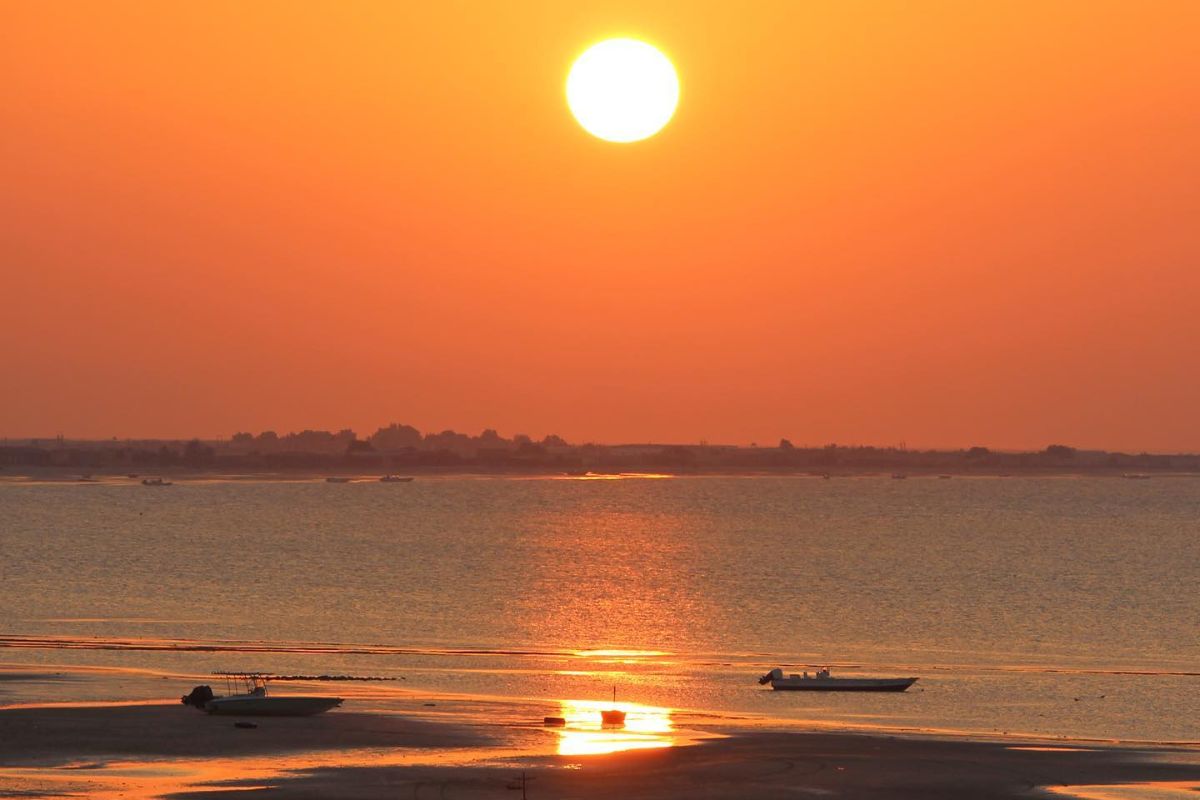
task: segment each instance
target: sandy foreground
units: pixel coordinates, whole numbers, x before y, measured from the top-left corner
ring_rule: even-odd
[[[1200,780],[1196,751],[985,742],[972,740],[767,731],[737,732],[680,746],[595,755],[558,755],[553,748],[555,734],[537,728],[443,722],[404,715],[337,711],[311,718],[258,718],[254,729],[236,728],[232,718],[209,716],[181,706],[156,704],[0,708],[0,797],[204,797],[250,793],[282,798],[518,798],[523,774],[529,798],[741,798],[807,797],[936,798],[1002,798],[1046,796],[1042,787],[1104,785],[1118,789],[1080,789],[1083,796],[1136,797],[1120,785],[1157,782],[1156,790],[1185,797]]]

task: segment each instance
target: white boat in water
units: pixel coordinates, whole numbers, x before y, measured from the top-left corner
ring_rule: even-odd
[[[210,687],[202,686],[196,687],[191,694],[183,697],[182,702],[186,705],[192,705],[211,714],[249,716],[309,716],[321,713],[341,705],[344,699],[338,697],[289,695],[268,695],[264,678],[257,675],[239,676],[246,684],[246,692],[220,697],[214,697]]]
[[[819,691],[861,691],[884,692],[903,692],[919,679],[914,677],[902,678],[843,678],[831,676],[829,668],[821,669],[811,676],[806,672],[801,675],[794,674],[785,676],[781,669],[776,668],[759,678],[759,685],[770,684],[773,690]]]

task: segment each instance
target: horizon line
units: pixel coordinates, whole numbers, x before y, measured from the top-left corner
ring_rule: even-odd
[[[782,442],[787,441],[795,450],[820,450],[829,448],[890,450],[898,452],[964,452],[980,446],[991,453],[1010,454],[1028,454],[1045,452],[1049,447],[1063,446],[1079,453],[1093,453],[1164,456],[1200,456],[1200,450],[1111,449],[1104,447],[1070,445],[1058,440],[1039,447],[1011,447],[974,444],[966,445],[910,446],[905,442],[886,444],[828,442],[823,444],[797,443],[785,436],[766,444],[755,442],[735,443],[707,441],[703,439],[684,442],[675,441],[631,440],[609,442],[593,440],[571,441],[559,436],[569,448],[591,446],[612,448],[633,447],[682,447],[693,448],[706,447],[744,449],[781,449]],[[86,437],[68,437],[61,433],[50,436],[16,436],[0,435],[0,447],[18,443],[74,443],[97,444],[122,443],[184,443],[195,441],[208,444],[217,443],[233,443],[233,434],[215,437],[193,436],[134,436],[98,438]],[[477,439],[486,431],[495,429],[485,428],[478,434],[471,434],[449,428],[434,432],[421,432],[413,426],[423,439],[449,432]],[[281,439],[308,431],[336,435],[342,431],[307,428],[276,435]],[[510,441],[529,434],[515,433],[508,437],[498,434],[503,441]],[[356,441],[369,441],[374,434],[363,437],[349,428],[344,428],[354,433]],[[540,438],[529,436],[536,444],[556,434],[547,434]]]

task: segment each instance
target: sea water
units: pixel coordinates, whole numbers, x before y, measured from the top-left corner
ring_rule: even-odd
[[[1200,740],[1200,478],[1180,477],[1134,481],[1117,478],[815,478],[798,476],[625,478],[423,477],[405,484],[279,480],[182,480],[169,487],[146,487],[125,478],[88,483],[0,482],[0,663],[36,667],[68,665],[203,674],[216,669],[392,677],[407,689],[548,700],[619,698],[655,706],[785,718],[822,726],[1135,741]],[[776,665],[795,673],[829,664],[836,674],[920,677],[904,695],[781,693],[758,687],[755,678]]]

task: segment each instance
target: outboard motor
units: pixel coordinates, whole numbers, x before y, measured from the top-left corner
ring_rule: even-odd
[[[182,704],[194,706],[196,709],[204,710],[207,703],[214,698],[214,693],[210,686],[206,685],[201,685],[194,688],[189,694],[182,697],[181,700]]]
[[[760,677],[758,681],[759,685],[765,685],[769,683],[773,680],[780,680],[784,677],[781,668],[776,668]]]

